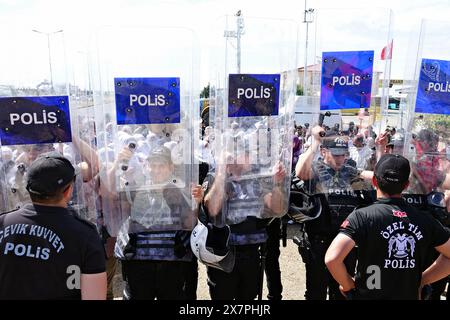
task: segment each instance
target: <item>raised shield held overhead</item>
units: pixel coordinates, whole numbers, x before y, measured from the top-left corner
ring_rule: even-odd
[[[191,230],[195,225],[194,203],[191,194],[191,185],[198,182],[198,166],[193,159],[193,151],[198,142],[197,113],[195,109],[198,75],[196,35],[190,30],[181,28],[161,27],[102,27],[96,31],[92,44],[92,55],[96,57],[94,68],[94,103],[96,118],[98,153],[103,165],[100,175],[100,189],[104,223],[109,233],[115,237],[121,227],[125,233],[137,233],[146,231]],[[141,40],[150,38],[168,44],[155,50],[151,45],[145,46]],[[139,43],[139,49],[129,50]]]
[[[449,51],[450,47],[447,42],[443,41],[445,30],[450,30],[450,23],[430,20],[423,20],[412,45],[419,49],[415,52],[410,54],[407,61],[408,65],[415,66],[408,69],[404,77],[404,86],[409,88],[407,97],[403,98],[402,103],[405,107],[408,121],[405,133],[405,143],[404,154],[411,162],[411,171],[410,184],[407,191],[415,202],[421,202],[425,205],[430,204],[428,200],[436,192],[444,192],[450,189],[450,155],[449,151],[450,139],[449,131],[450,127],[450,58]]]
[[[96,218],[96,210],[93,189],[89,187],[98,167],[94,151],[93,141],[86,141],[80,131],[83,125],[78,101],[83,91],[82,85],[75,90],[75,83],[69,84],[67,74],[70,58],[66,59],[65,44],[62,30],[50,33],[46,33],[30,29],[24,30],[16,26],[0,32],[5,44],[11,44],[10,49],[1,53],[0,71],[3,77],[0,81],[9,90],[2,90],[0,96],[0,106],[2,110],[0,121],[1,166],[0,171],[1,188],[4,199],[0,207],[1,211],[15,209],[31,202],[27,188],[27,171],[32,162],[43,153],[51,151],[58,151],[72,162],[78,168],[80,173],[76,178],[73,196],[68,208],[75,210],[78,215],[94,222]],[[42,38],[43,34],[49,38]],[[50,70],[46,69],[50,64]]]
[[[285,214],[287,209],[290,187],[289,179],[292,163],[293,113],[297,75],[296,66],[297,25],[294,21],[246,17],[238,16],[226,16],[218,22],[215,39],[222,39],[220,44],[212,46],[218,50],[211,53],[214,68],[211,81],[210,104],[215,139],[213,149],[215,165],[213,177],[226,177],[222,180],[218,179],[207,183],[223,184],[226,196],[221,206],[221,216],[215,218],[216,225],[237,224],[251,218],[268,218]],[[237,48],[229,45],[236,40]],[[223,27],[227,30],[223,39]]]
[[[371,185],[372,171],[376,162],[375,141],[379,126],[376,122],[377,114],[387,105],[391,61],[381,57],[381,51],[391,37],[391,11],[381,9],[368,11],[357,9],[344,10],[336,9],[320,9],[315,12],[312,41],[314,50],[305,53],[304,77],[302,83],[304,95],[297,98],[297,111],[312,114],[308,123],[298,123],[298,134],[304,144],[295,169],[296,176],[300,179],[294,187],[296,197],[290,197],[293,203],[292,210],[302,221],[316,220],[308,223],[307,229],[312,233],[329,234],[334,235],[343,221],[358,205],[371,203],[374,199],[373,189]],[[361,36],[357,31],[351,34],[343,34],[341,26],[344,21],[350,21],[360,29],[364,29],[365,35]],[[376,27],[370,23],[374,18],[378,22]],[[307,64],[314,55],[314,64]],[[298,215],[299,210],[304,210],[303,214]],[[319,201],[322,210],[317,209]]]

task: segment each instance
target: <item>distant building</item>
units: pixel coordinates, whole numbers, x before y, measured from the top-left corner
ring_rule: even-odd
[[[321,65],[319,64],[313,64],[315,65],[310,65],[306,67],[306,86],[310,91],[311,89],[315,92],[320,92],[321,78]],[[301,67],[297,69],[298,75],[298,83],[302,89],[304,85],[304,81],[305,67]],[[312,95],[311,92],[307,92],[306,95]]]

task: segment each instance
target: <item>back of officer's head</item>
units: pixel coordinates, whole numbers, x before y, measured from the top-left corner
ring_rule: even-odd
[[[374,174],[377,184],[381,191],[389,195],[396,195],[401,194],[403,190],[407,188],[409,181],[410,169],[410,165],[408,160],[402,156],[397,154],[384,154],[379,160],[376,165],[375,169]]]
[[[54,204],[60,202],[65,196],[70,198],[72,195],[67,195],[67,191],[75,179],[76,171],[68,159],[61,155],[60,153],[54,151],[42,154],[33,162],[29,168],[27,176],[27,184],[26,188],[30,194],[30,199],[34,202],[49,204]]]

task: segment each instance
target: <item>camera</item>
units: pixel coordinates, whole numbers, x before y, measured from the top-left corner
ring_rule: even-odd
[[[329,111],[324,112],[326,113],[321,113],[319,114],[319,118],[318,125],[321,126],[323,125],[324,119],[325,117],[329,117],[331,116],[331,112]]]
[[[128,142],[127,147],[130,151],[134,152],[136,149],[137,145],[136,141],[133,140]],[[123,161],[121,165],[121,169],[124,171],[127,171],[129,166],[128,163],[128,161]]]
[[[387,126],[385,130],[385,132],[386,132],[391,136],[395,135],[396,131],[397,130],[393,127],[389,126]]]
[[[134,151],[135,148],[136,150],[136,143],[132,142],[131,141],[128,145],[128,148],[133,151]]]
[[[26,167],[24,163],[20,163],[17,167],[17,171],[21,174],[23,175],[26,171]]]

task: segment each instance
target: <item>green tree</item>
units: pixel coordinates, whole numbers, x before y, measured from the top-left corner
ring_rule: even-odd
[[[302,96],[304,95],[304,91],[302,86],[299,84],[297,84],[296,93],[297,94],[295,95]]]

